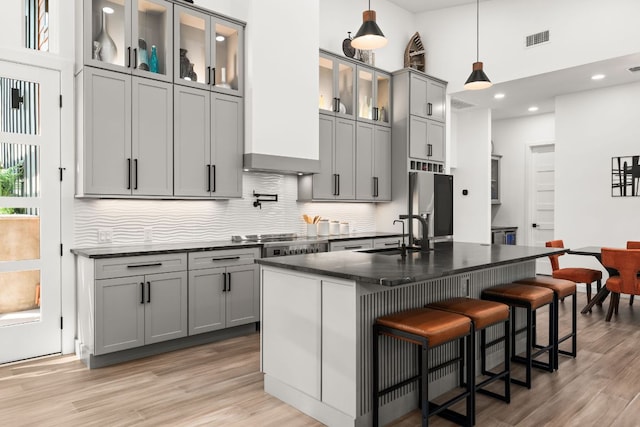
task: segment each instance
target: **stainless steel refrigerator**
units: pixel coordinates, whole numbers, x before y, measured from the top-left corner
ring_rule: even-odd
[[[426,248],[424,238],[426,237],[430,247],[434,241],[453,240],[453,176],[449,175],[420,172],[409,172],[409,204],[408,209],[410,220],[408,226],[410,243]],[[423,224],[428,224],[428,236],[422,231]]]

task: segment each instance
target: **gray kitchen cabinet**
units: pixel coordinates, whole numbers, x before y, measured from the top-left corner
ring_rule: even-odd
[[[196,252],[189,254],[189,334],[192,335],[250,323],[259,322],[259,308],[260,299],[259,290],[259,267],[253,261],[260,256],[258,248],[246,248],[214,251]]]
[[[371,124],[358,122],[356,133],[356,199],[368,201],[391,201],[391,133],[389,128]]]
[[[174,147],[175,168],[174,175],[174,192],[175,196],[215,197],[224,198],[241,197],[242,193],[243,114],[243,98],[175,85],[174,90],[174,116],[175,124]]]
[[[171,84],[88,67],[84,67],[80,75],[81,87],[79,91],[83,104],[81,115],[83,144],[79,144],[78,167],[80,174],[78,193],[90,195],[129,196],[165,196],[173,194],[173,114],[172,110],[173,96]]]
[[[445,159],[445,125],[444,123],[431,120],[416,116],[410,116],[409,121],[409,158],[417,160],[423,160],[444,163]]]
[[[173,64],[175,72],[174,80],[176,84],[238,96],[242,96],[244,89],[244,27],[243,23],[209,13],[202,9],[195,9],[190,6],[174,5],[174,21],[175,51],[173,55]]]
[[[76,63],[168,82],[173,82],[173,3],[162,0],[89,0],[91,1],[75,2],[81,6],[81,29]],[[157,61],[157,70],[151,68],[152,49],[155,48]]]
[[[320,52],[319,63],[319,109],[320,113],[350,119],[355,119],[357,114],[356,97],[356,65],[343,58],[338,57],[330,53]]]
[[[96,260],[93,275],[95,283],[84,283],[84,287],[92,286],[87,295],[90,300],[81,302],[95,307],[95,319],[84,316],[81,309],[79,317],[81,333],[80,341],[96,356],[187,336],[188,321],[186,254],[170,254],[115,258]]]
[[[357,120],[378,124],[384,126],[391,126],[391,75],[382,71],[363,65],[357,65],[357,93],[358,107]]]
[[[355,148],[356,122],[352,120],[333,117],[321,114],[319,119],[320,135],[319,145],[321,170],[319,174],[314,174],[312,180],[312,199],[338,200],[351,200],[355,198]]]
[[[444,122],[446,118],[445,110],[446,100],[446,83],[438,81],[418,72],[411,73],[410,80],[410,114],[416,116],[438,121]]]
[[[401,237],[393,237],[377,238],[373,239],[373,248],[376,249],[382,248],[399,247],[401,246],[403,238]]]

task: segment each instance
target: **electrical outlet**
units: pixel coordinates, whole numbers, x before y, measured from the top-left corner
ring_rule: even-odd
[[[152,227],[144,227],[144,241],[147,242],[152,242],[153,238],[153,231]]]
[[[106,229],[99,229],[98,232],[98,243],[111,243],[113,238],[113,230],[109,228],[104,228]]]

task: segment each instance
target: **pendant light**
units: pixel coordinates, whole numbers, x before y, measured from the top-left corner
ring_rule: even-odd
[[[363,50],[370,50],[386,46],[387,40],[376,22],[376,12],[370,9],[370,0],[369,1],[369,9],[363,12],[363,22],[355,37],[351,42],[352,47]]]
[[[492,86],[491,82],[483,70],[483,63],[479,61],[479,0],[477,0],[477,49],[476,62],[472,66],[472,72],[466,82],[464,86],[465,89],[474,90],[479,90],[488,88]]]

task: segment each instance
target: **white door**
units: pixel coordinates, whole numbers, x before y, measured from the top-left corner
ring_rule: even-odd
[[[59,167],[60,163],[60,72],[0,61],[0,278],[0,363],[61,352],[60,193]]]
[[[545,246],[545,242],[554,239],[554,191],[555,169],[555,156],[553,143],[544,145],[530,145],[528,153],[528,193],[526,198],[528,202],[529,222],[528,245],[533,246]],[[548,258],[538,258],[536,268],[537,274],[551,274],[551,266]]]

